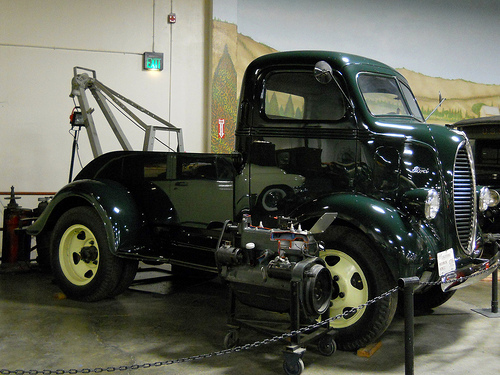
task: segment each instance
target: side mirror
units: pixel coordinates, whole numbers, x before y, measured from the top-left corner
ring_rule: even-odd
[[[315,64],[314,71],[314,75],[316,79],[319,83],[326,84],[330,83],[333,78],[333,71],[332,67],[326,62],[324,61],[320,61]]]
[[[329,63],[325,61],[320,61],[315,64],[314,69],[314,76],[317,81],[322,84],[328,84],[333,80],[351,108],[354,108],[352,102],[342,88],[340,84],[333,74],[333,70]]]

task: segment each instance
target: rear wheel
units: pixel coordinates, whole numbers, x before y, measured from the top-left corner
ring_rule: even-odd
[[[325,261],[332,275],[334,284],[334,291],[330,313],[331,317],[344,314],[341,318],[334,320],[330,323],[331,327],[337,330],[336,340],[340,350],[355,350],[375,341],[383,334],[390,324],[394,316],[397,305],[397,293],[393,293],[389,296],[354,312],[348,313],[353,309],[380,295],[394,287],[395,283],[385,263],[363,235],[351,229],[344,227],[331,227],[323,234],[317,238],[325,242],[325,250],[319,254]]]
[[[51,263],[53,272],[57,282],[64,293],[70,298],[85,301],[95,301],[110,297],[124,290],[133,279],[134,263],[126,261],[115,256],[111,253],[103,223],[96,211],[89,207],[76,207],[65,212],[55,225],[51,242]]]

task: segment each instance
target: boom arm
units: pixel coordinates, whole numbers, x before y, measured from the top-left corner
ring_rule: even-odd
[[[70,97],[77,97],[80,107],[94,157],[101,155],[103,153],[92,115],[94,109],[90,108],[86,94],[86,89],[89,89],[99,106],[120,144],[124,150],[132,150],[132,147],[108,105],[106,97],[110,98],[115,104],[129,116],[139,126],[145,131],[145,137],[143,145],[143,151],[149,151],[153,149],[156,131],[171,131],[177,133],[177,151],[182,152],[184,150],[182,134],[182,130],[176,127],[169,122],[149,111],[143,107],[106,86],[96,79],[96,71],[80,67],[74,67],[74,76],[72,79],[72,89]],[[162,124],[163,126],[148,125],[143,121],[128,107],[124,104],[127,104],[143,113]],[[92,78],[86,73],[78,73],[78,69],[92,72]]]

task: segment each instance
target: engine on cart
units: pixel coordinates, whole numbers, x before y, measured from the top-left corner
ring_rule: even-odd
[[[317,257],[320,247],[319,243],[315,241],[311,233],[300,228],[295,229],[292,223],[285,220],[286,225],[279,225],[277,229],[269,229],[262,226],[251,226],[249,216],[243,218],[240,224],[234,226],[226,223],[225,230],[233,233],[233,240],[219,243],[216,255],[220,276],[227,281],[236,298],[243,304],[266,310],[278,312],[289,312],[296,309],[300,316],[301,320],[317,318],[329,309],[332,293],[332,277],[323,260]]]

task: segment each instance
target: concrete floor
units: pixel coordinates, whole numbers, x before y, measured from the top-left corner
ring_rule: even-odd
[[[226,321],[227,302],[225,287],[218,283],[187,280],[168,281],[142,286],[137,286],[114,299],[95,303],[81,303],[63,298],[49,275],[33,271],[25,273],[0,273],[0,369],[22,370],[77,370],[126,366],[172,360],[222,350],[224,337],[227,332]],[[415,374],[495,374],[500,366],[500,319],[486,317],[471,310],[491,307],[491,278],[458,291],[455,297],[429,315],[415,317]],[[370,358],[359,357],[354,353],[337,351],[331,358],[320,355],[313,346],[304,355],[305,369],[304,374],[404,374],[404,319],[397,317],[381,340],[383,346]],[[250,350],[188,362],[144,369],[116,371],[120,373],[144,375],[169,374],[227,374],[252,375],[283,374],[283,343],[274,343]],[[268,338],[261,334],[243,328],[241,338],[243,344]],[[142,272],[137,279],[151,276]],[[155,272],[154,276],[164,276]]]

